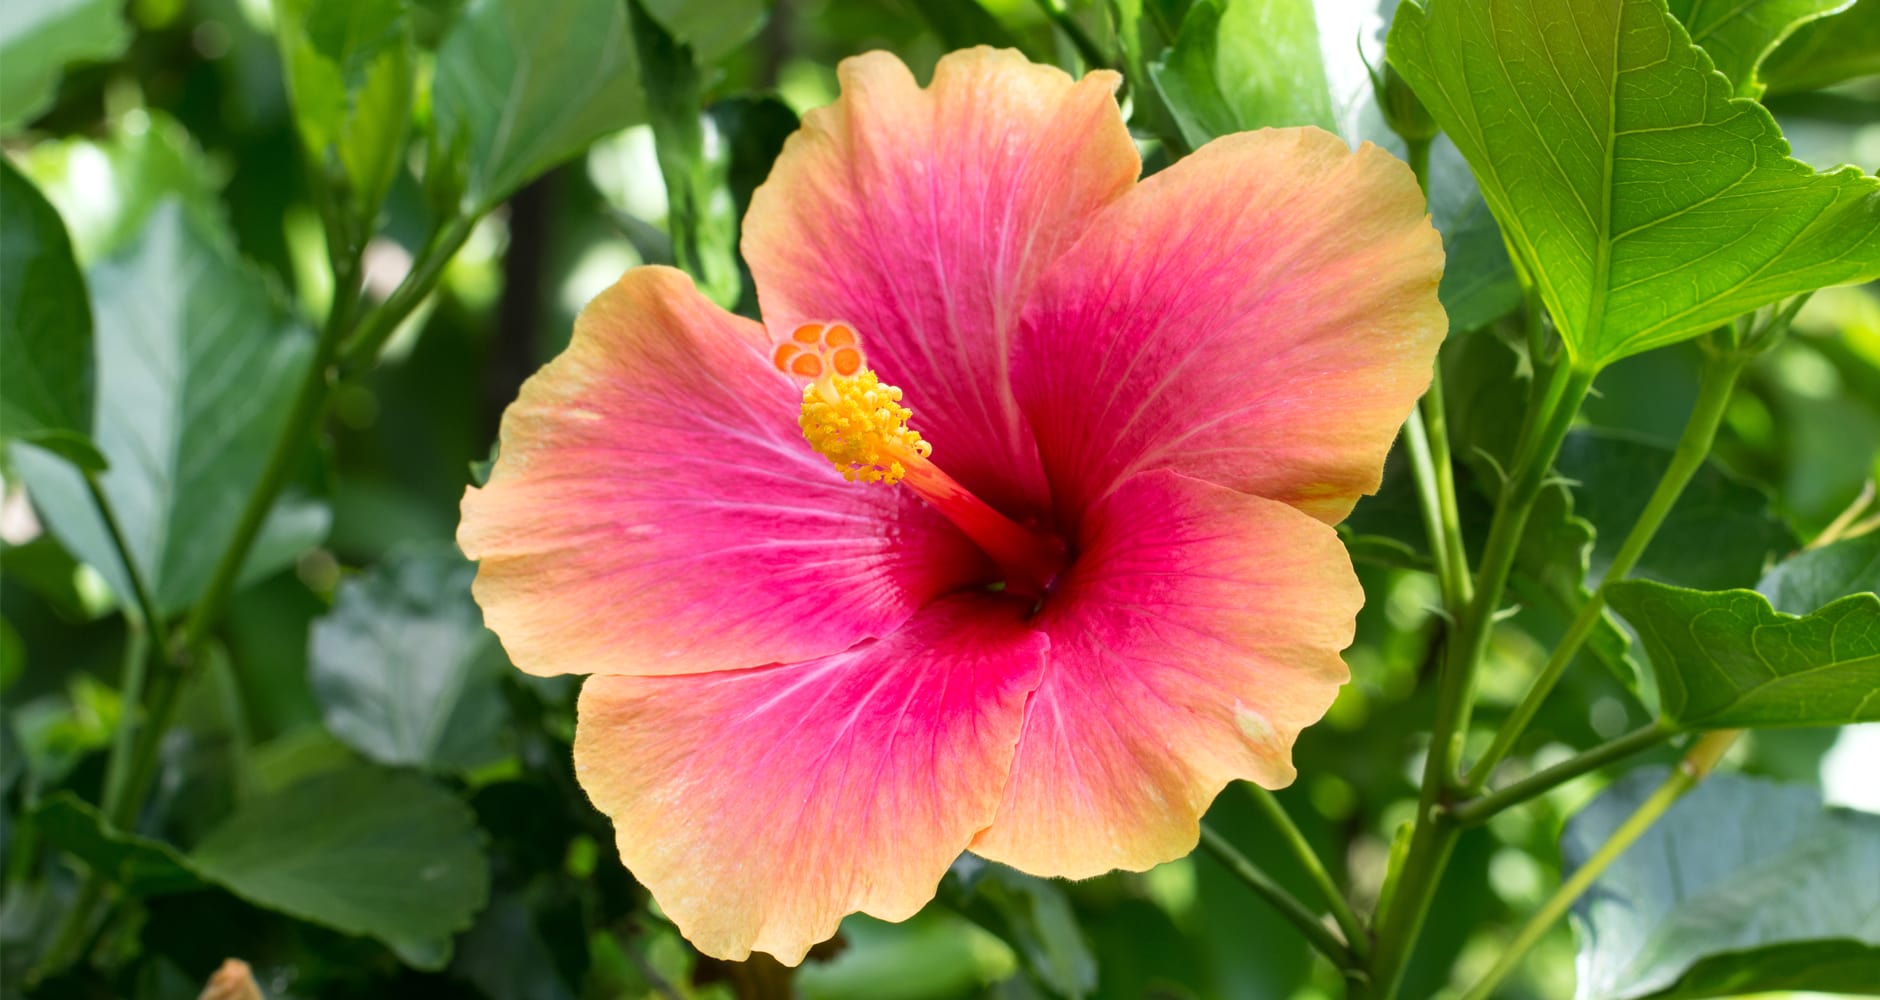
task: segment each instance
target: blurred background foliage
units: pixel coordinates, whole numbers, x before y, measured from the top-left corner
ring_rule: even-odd
[[[590,808],[569,771],[575,680],[530,678],[508,668],[468,595],[469,568],[451,547],[459,501],[521,380],[564,346],[576,311],[629,266],[678,261],[722,303],[755,313],[734,253],[738,216],[798,115],[835,97],[837,60],[873,48],[894,50],[924,79],[944,51],[989,42],[1077,72],[1099,63],[1126,71],[1125,101],[1151,171],[1220,132],[1303,120],[1390,144],[1368,80],[1392,3],[1225,0],[663,0],[630,28],[621,4],[570,0],[374,0],[409,26],[417,95],[411,135],[385,162],[327,165],[388,192],[377,232],[332,227],[303,152],[283,65],[303,56],[284,24],[307,5],[269,0],[13,0],[0,14],[5,157],[56,206],[90,282],[101,357],[139,346],[110,340],[111,309],[160,313],[198,335],[230,320],[269,325],[268,351],[299,351],[335,300],[330,240],[361,239],[368,298],[389,297],[456,205],[495,209],[464,230],[432,293],[388,336],[378,365],[356,371],[331,394],[324,437],[293,477],[163,744],[150,801],[125,832],[97,815],[111,742],[138,709],[122,688],[139,639],[117,612],[121,588],[51,504],[74,503],[9,454],[0,522],[0,668],[5,898],[0,910],[0,990],[37,996],[191,998],[224,957],[246,959],[269,997],[543,998],[785,996],[903,1000],[965,996],[1336,997],[1342,984],[1295,933],[1207,855],[1076,884],[1040,881],[963,857],[928,910],[901,926],[855,917],[801,968],[715,962],[694,954],[616,861],[606,820]],[[1743,586],[1850,505],[1880,469],[1880,298],[1871,287],[1823,291],[1806,306],[1789,340],[1756,362],[1733,401],[1700,499],[1738,520],[1692,522],[1763,548],[1714,586]],[[1350,657],[1355,681],[1298,747],[1299,782],[1279,796],[1360,903],[1377,896],[1391,834],[1413,812],[1430,702],[1436,583],[1416,566],[1415,506],[1395,468],[1382,495],[1362,505],[1350,528],[1369,598]],[[1474,980],[1558,878],[1561,822],[1608,781],[1591,774],[1464,837],[1405,987],[1419,998]],[[1465,480],[1494,449],[1492,384],[1514,374],[1518,286],[1458,157],[1438,146],[1432,205],[1452,253],[1444,294],[1461,334],[1445,351]],[[1880,0],[1799,31],[1764,66],[1768,102],[1803,161],[1880,167],[1880,84],[1874,64],[1824,66],[1822,35],[1876,30]],[[1823,786],[1830,800],[1880,810],[1880,734],[1869,728],[1754,732],[1735,751],[1741,771]],[[1696,393],[1699,349],[1691,343],[1621,361],[1602,376],[1582,433],[1613,432],[1662,447],[1675,440]],[[452,76],[572,17],[573,31],[533,56],[538,89],[515,97],[525,124],[589,115],[562,134],[460,149],[445,117],[480,107],[477,78]],[[1574,670],[1517,750],[1516,775],[1637,727],[1650,716],[1611,671]],[[179,468],[160,562],[183,601],[239,506],[246,477]],[[1483,742],[1543,659],[1564,617],[1541,599],[1497,631],[1472,745]],[[1275,832],[1243,788],[1228,788],[1208,822],[1299,891]],[[43,977],[40,968],[89,868],[109,868],[116,905],[78,932],[83,960]],[[1507,987],[1508,997],[1572,996],[1574,940],[1561,925]],[[280,395],[266,357],[221,377],[234,394]],[[205,426],[190,445],[242,461],[239,426]],[[366,908],[314,897],[325,880],[384,892]],[[212,274],[189,304],[170,302],[182,266]],[[24,205],[5,204],[9,241]]]

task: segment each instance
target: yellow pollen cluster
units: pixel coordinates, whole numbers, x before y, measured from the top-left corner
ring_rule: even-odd
[[[799,422],[806,440],[850,481],[897,483],[907,474],[902,460],[910,455],[927,458],[932,447],[907,425],[913,412],[900,404],[902,393],[898,387],[882,384],[874,371],[864,369],[854,376],[834,375],[805,387]]]

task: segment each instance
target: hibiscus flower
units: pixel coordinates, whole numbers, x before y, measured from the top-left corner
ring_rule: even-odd
[[[1200,816],[1230,780],[1288,785],[1292,742],[1335,698],[1362,593],[1333,525],[1378,484],[1387,447],[1428,380],[1446,320],[1435,296],[1443,257],[1411,171],[1385,152],[1305,127],[1223,137],[1144,181],[1107,71],[1076,79],[1010,52],[976,49],[942,58],[925,89],[895,57],[875,52],[842,63],[840,100],[807,115],[751,204],[742,247],[758,288],[763,324],[717,309],[675,270],[636,267],[584,309],[568,350],[530,379],[504,418],[493,476],[465,496],[459,543],[481,565],[474,592],[517,667],[536,674],[584,674],[574,752],[578,780],[615,825],[622,860],[698,949],[728,959],[760,950],[793,964],[853,911],[899,921],[919,910],[962,850],[1042,876],[1084,877],[1165,863],[1195,847]]]

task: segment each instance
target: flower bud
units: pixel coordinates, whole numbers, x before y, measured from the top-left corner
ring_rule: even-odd
[[[1386,63],[1381,78],[1374,74],[1373,83],[1378,105],[1389,127],[1400,136],[1409,141],[1426,141],[1432,139],[1439,130],[1435,122],[1409,85],[1393,67]]]

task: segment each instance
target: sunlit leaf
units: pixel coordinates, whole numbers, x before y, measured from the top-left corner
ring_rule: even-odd
[[[1725,773],[1712,775],[1680,800],[1601,875],[1573,907],[1579,941],[1577,1000],[1624,1000],[1734,996],[1776,990],[1872,992],[1880,982],[1880,886],[1880,815],[1823,807],[1819,791],[1813,789]],[[1646,769],[1622,778],[1572,819],[1562,835],[1562,856],[1568,873],[1584,863],[1663,780],[1663,769]]]
[[[1224,134],[1273,126],[1313,125],[1333,129],[1332,111],[1311,0],[1198,0],[1188,11],[1172,48],[1149,70],[1159,92],[1174,115],[1184,140],[1192,149]]]
[[[122,0],[25,0],[0,6],[0,131],[9,132],[39,115],[51,104],[60,79],[69,63],[110,60],[123,52],[130,40]]]
[[[1426,7],[1405,0],[1392,23],[1390,57],[1473,167],[1488,203],[1535,282],[1575,362],[1588,368],[1696,335],[1746,311],[1802,291],[1880,276],[1880,181],[1851,169],[1821,175],[1787,156],[1788,148],[1767,112],[1752,101],[1730,99],[1730,88],[1659,0],[1622,0],[1590,8],[1573,0],[1430,0]]]
[[[1691,590],[1635,579],[1607,586],[1609,603],[1633,626],[1652,660],[1664,719],[1684,729],[1703,729],[1835,725],[1880,720],[1880,598],[1871,593],[1848,595],[1801,617],[1776,611],[1762,594],[1747,590],[1712,592]]]
[[[280,0],[275,6],[278,39],[295,108],[295,119],[303,142],[337,204],[339,236],[353,252],[370,236],[377,212],[400,167],[413,106],[415,50],[404,2],[355,3],[348,0]]]

